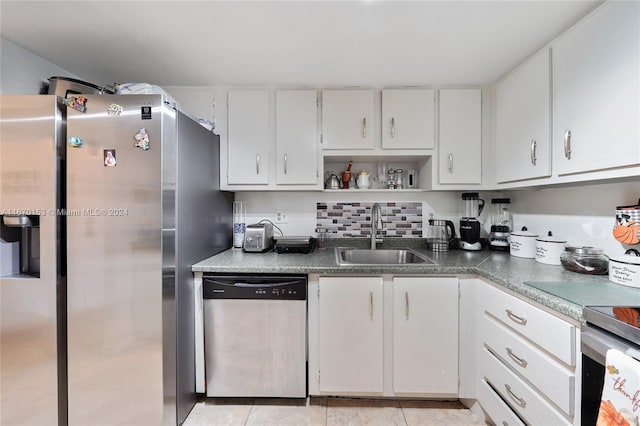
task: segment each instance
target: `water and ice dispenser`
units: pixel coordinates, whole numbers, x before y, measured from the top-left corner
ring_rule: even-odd
[[[0,215],[0,275],[5,276],[11,276],[24,275],[40,278],[40,216],[36,215]]]

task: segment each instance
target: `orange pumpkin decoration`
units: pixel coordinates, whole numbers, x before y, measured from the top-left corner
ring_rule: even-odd
[[[597,419],[597,426],[630,426],[630,423],[617,411],[615,407],[610,400],[602,401],[600,407]]]
[[[613,236],[619,241],[623,243],[628,245],[637,244],[640,242],[638,235],[640,228],[640,224],[634,222],[630,222],[627,226],[621,225],[615,225],[613,232]]]

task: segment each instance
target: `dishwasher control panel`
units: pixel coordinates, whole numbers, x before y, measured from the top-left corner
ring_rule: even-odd
[[[263,276],[257,275],[244,276],[240,275],[232,276],[203,276],[203,299],[259,299],[266,300],[270,299],[277,300],[306,300],[307,296],[307,277],[298,275],[277,275],[279,276],[267,275]]]

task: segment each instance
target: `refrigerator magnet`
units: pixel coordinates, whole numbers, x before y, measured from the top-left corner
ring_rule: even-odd
[[[114,149],[105,149],[107,150],[103,150],[104,166],[107,167],[115,167],[117,163],[116,160],[116,150]]]
[[[64,104],[70,107],[71,108],[83,113],[86,112],[86,103],[87,99],[83,96],[68,96],[70,97],[64,99]]]
[[[113,116],[120,116],[123,111],[123,107],[120,105],[113,103],[112,103],[108,106],[107,113],[108,115]]]
[[[149,137],[146,131],[146,128],[140,128],[137,134],[134,135],[134,139],[136,140],[134,147],[140,148],[144,150],[145,151],[149,149],[150,147],[150,142]]]
[[[152,118],[152,107],[150,106],[142,106],[141,109],[141,119],[144,120],[151,120]]]
[[[81,138],[71,136],[71,137],[68,138],[68,146],[76,148],[79,148],[83,146],[84,142]]]

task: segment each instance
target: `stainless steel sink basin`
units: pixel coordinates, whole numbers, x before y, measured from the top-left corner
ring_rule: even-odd
[[[378,249],[374,250],[368,249],[362,249],[344,248],[336,247],[335,250],[337,263],[342,266],[349,265],[389,265],[412,264],[435,264],[435,262],[419,253],[410,249]]]

